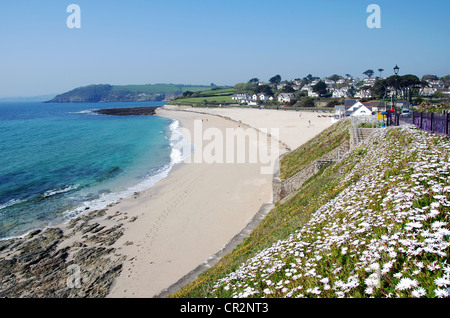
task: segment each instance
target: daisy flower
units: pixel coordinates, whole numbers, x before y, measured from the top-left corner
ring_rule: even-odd
[[[408,278],[404,277],[406,278],[402,278],[398,284],[396,285],[395,289],[400,291],[409,289],[417,287],[419,284],[417,280]]]
[[[419,298],[426,295],[426,290],[421,287],[418,288],[412,291],[411,295],[416,298]]]

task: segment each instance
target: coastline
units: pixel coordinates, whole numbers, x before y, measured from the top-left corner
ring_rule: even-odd
[[[227,164],[185,163],[178,166],[163,180],[151,189],[142,193],[135,205],[131,202],[124,201],[121,208],[134,213],[143,208],[146,212],[140,214],[141,221],[125,231],[126,235],[117,242],[132,241],[136,243],[120,248],[125,255],[136,255],[131,261],[125,262],[123,272],[116,280],[108,297],[160,297],[163,292],[190,274],[195,273],[199,265],[204,263],[219,251],[223,251],[227,244],[249,224],[264,204],[270,204],[272,200],[272,175],[260,175],[259,165],[249,164]],[[192,136],[194,120],[202,120],[204,129],[217,128],[222,130],[239,127],[239,123],[226,120],[220,117],[189,112],[181,112],[162,109],[156,114],[178,120],[184,128],[190,131]],[[196,145],[196,152],[200,150],[200,145]]]
[[[48,263],[52,264],[56,271],[46,279],[49,284],[58,286],[56,295],[62,297],[164,297],[169,293],[176,291],[177,285],[193,278],[229,249],[251,226],[255,226],[264,214],[269,212],[272,202],[272,175],[260,175],[260,165],[250,164],[183,164],[174,165],[168,176],[149,189],[142,191],[111,205],[100,211],[88,211],[60,228],[34,232],[5,246],[0,246],[0,253],[7,265],[14,261],[15,257],[29,259],[34,252],[39,254],[38,265],[43,261],[42,268],[48,268]],[[183,127],[192,132],[194,120],[202,120],[205,128],[216,128],[222,131],[227,128],[236,128],[255,120],[254,112],[248,120],[240,114],[235,118],[218,114],[208,114],[191,111],[175,111],[180,107],[165,107],[156,113],[179,121]],[[72,288],[64,286],[75,274],[67,270],[72,266],[79,268],[80,288]],[[14,286],[18,276],[8,272],[9,276],[0,295],[8,295],[8,289],[20,293]],[[36,262],[21,267],[26,272],[36,268]],[[28,254],[24,252],[30,241],[37,246],[35,250],[30,250]],[[314,136],[323,129],[316,127]],[[98,277],[102,277],[102,283],[98,284]],[[43,290],[50,285],[41,284]],[[39,253],[44,244],[44,253]],[[236,116],[241,111],[233,111]],[[28,287],[37,288],[32,283]],[[49,233],[55,234],[49,239]],[[58,281],[53,284],[50,279]],[[21,282],[24,287],[27,282]],[[287,150],[282,146],[281,151]]]

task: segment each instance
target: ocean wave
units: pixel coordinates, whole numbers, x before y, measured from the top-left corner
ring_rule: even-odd
[[[170,143],[172,150],[170,156],[172,164],[177,164],[182,162],[192,156],[192,146],[186,140],[181,130],[181,126],[178,120],[174,120],[169,126],[171,130]]]
[[[76,112],[69,112],[69,114],[85,114],[94,115],[98,115],[95,111],[99,110],[97,109],[87,109],[89,110],[84,110]]]
[[[17,199],[13,199],[3,204],[0,204],[0,210],[2,210],[6,208],[10,207],[14,205],[22,203],[28,201],[26,200]]]
[[[80,186],[78,185],[72,185],[61,188],[55,189],[54,189],[46,191],[43,195],[44,198],[47,198],[58,194],[65,193],[70,191],[75,190]]]
[[[169,138],[172,149],[170,156],[170,163],[163,166],[161,168],[150,173],[139,183],[121,192],[109,192],[100,194],[98,198],[85,201],[81,205],[74,209],[70,210],[64,212],[64,215],[70,219],[78,216],[88,210],[100,210],[104,209],[110,205],[114,204],[125,198],[130,197],[137,193],[151,188],[159,182],[167,177],[175,164],[181,163],[192,155],[192,146],[185,139],[180,129],[181,127],[179,121],[175,120],[169,125],[170,132],[170,136]]]

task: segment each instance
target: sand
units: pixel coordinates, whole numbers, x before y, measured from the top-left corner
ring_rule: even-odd
[[[261,167],[267,167],[266,163],[258,162],[253,164],[247,161],[243,163],[185,163],[175,166],[168,177],[158,183],[152,188],[130,198],[125,199],[108,209],[107,214],[119,212],[137,220],[124,224],[124,234],[114,245],[118,253],[126,256],[121,274],[116,280],[110,291],[109,297],[155,297],[190,274],[191,278],[195,278],[196,270],[216,253],[220,251],[249,224],[263,207],[272,207],[272,174],[262,173]],[[220,131],[225,135],[226,129],[244,127],[244,123],[261,131],[265,128],[279,128],[279,136],[269,137],[261,132],[257,133],[261,141],[259,148],[272,146],[272,157],[286,152],[286,146],[295,149],[331,125],[331,119],[320,113],[301,113],[289,111],[238,109],[190,109],[166,106],[158,111],[157,115],[177,119],[190,133],[185,136],[195,147],[197,154],[210,144],[195,139],[195,124],[202,125],[203,131],[213,128]],[[281,142],[268,142],[276,138]]]

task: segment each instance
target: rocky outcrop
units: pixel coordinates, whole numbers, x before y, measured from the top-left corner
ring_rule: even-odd
[[[99,114],[107,115],[122,116],[145,115],[154,115],[156,110],[159,107],[136,107],[132,108],[116,108],[106,109],[96,110],[95,112]]]
[[[104,215],[104,211],[95,211],[89,214],[84,215],[72,220],[64,231],[60,228],[48,228],[44,230],[36,230],[21,238],[0,241],[0,297],[19,298],[25,297],[42,298],[106,297],[115,278],[121,273],[124,257],[120,255],[112,245],[123,235],[123,223],[111,222],[110,226],[100,225],[99,220]]]

